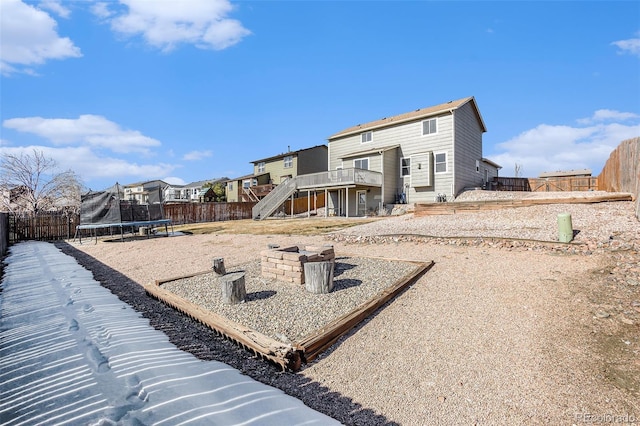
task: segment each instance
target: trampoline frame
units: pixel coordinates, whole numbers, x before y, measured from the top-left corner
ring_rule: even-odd
[[[82,243],[82,235],[81,230],[91,230],[93,235],[89,237],[95,237],[95,244],[97,244],[98,236],[96,230],[102,228],[120,228],[121,239],[124,243],[124,227],[130,227],[133,235],[135,232],[133,227],[160,225],[164,225],[167,236],[169,236],[168,226],[171,225],[172,231],[173,234],[173,225],[171,219],[158,219],[160,220],[140,221],[135,221],[101,224],[83,224],[76,226],[76,232],[74,239],[78,238],[81,245]],[[147,237],[150,238],[151,233],[147,233]]]

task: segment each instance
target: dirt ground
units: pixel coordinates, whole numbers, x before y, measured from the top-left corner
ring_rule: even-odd
[[[503,424],[507,423],[566,424],[639,420],[640,416],[640,257],[636,249],[602,250],[586,253],[562,248],[435,239],[388,239],[378,243],[334,240],[317,230],[328,226],[317,221],[315,235],[295,235],[291,227],[282,234],[255,234],[226,233],[222,230],[167,238],[137,239],[125,242],[71,243],[77,249],[139,284],[209,269],[212,257],[224,256],[226,265],[240,264],[256,257],[270,242],[282,245],[333,243],[337,253],[435,262],[435,266],[419,281],[298,373],[327,392],[322,395],[288,387],[287,381],[297,380],[287,372],[269,378],[261,373],[245,372],[301,398],[306,404],[347,424],[363,424],[356,411],[375,413],[375,423],[422,424]],[[352,402],[342,408],[331,402],[333,393]]]

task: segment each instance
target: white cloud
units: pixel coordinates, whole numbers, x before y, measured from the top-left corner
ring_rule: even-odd
[[[67,8],[63,6],[60,0],[44,0],[40,2],[39,6],[41,9],[45,9],[51,11],[55,13],[59,16],[63,18],[69,18],[71,11]]]
[[[187,153],[183,156],[183,160],[188,161],[195,161],[212,156],[212,152],[209,150],[203,151],[199,151],[195,150],[197,151],[192,151]]]
[[[165,182],[171,185],[186,185],[186,181],[178,177],[169,176],[162,179]]]
[[[24,153],[31,154],[34,149],[43,152],[45,156],[56,161],[59,170],[72,170],[80,176],[91,187],[91,181],[106,181],[112,184],[116,182],[155,179],[173,172],[177,167],[172,164],[161,163],[155,164],[141,164],[123,159],[97,155],[91,148],[86,146],[78,147],[65,147],[61,148],[44,146],[23,146],[19,147],[0,147],[0,155],[7,153],[15,154]],[[95,190],[104,188],[91,188]]]
[[[629,54],[640,57],[640,38],[630,38],[632,39],[621,40],[612,42],[611,44],[616,46],[619,50],[618,54]]]
[[[49,140],[55,144],[60,145],[85,144],[95,147],[104,148],[119,153],[137,152],[142,153],[149,153],[150,148],[162,145],[158,140],[145,136],[138,131],[122,129],[119,125],[101,116],[87,114],[75,119],[48,119],[40,117],[14,118],[5,120],[2,126],[22,132],[34,134]]]
[[[243,38],[251,33],[239,21],[226,17],[234,9],[228,0],[194,0],[172,1],[120,0],[120,3],[127,6],[126,12],[115,11],[116,16],[111,20],[111,27],[115,32],[127,37],[141,36],[149,45],[167,52],[173,49],[182,43],[192,44],[202,49],[222,50],[240,42]],[[101,17],[105,17],[110,12],[106,6],[100,6],[97,10]]]
[[[522,165],[522,175],[529,177],[537,177],[541,172],[551,171],[581,169],[586,168],[591,169],[594,175],[598,174],[613,150],[624,140],[640,136],[640,122],[636,114],[605,110],[599,110],[589,119],[585,119],[591,122],[596,121],[611,120],[617,117],[623,120],[637,119],[635,123],[624,124],[620,123],[600,123],[585,127],[575,127],[563,125],[552,125],[542,124],[496,146],[502,153],[490,155],[490,159],[504,167],[500,175],[513,177],[515,164]]]
[[[111,17],[114,14],[109,9],[108,3],[104,2],[96,2],[98,3],[94,3],[91,7],[91,12],[96,16],[99,18],[104,19]]]
[[[581,124],[588,124],[601,122],[608,121],[625,121],[633,119],[636,119],[640,117],[638,114],[625,112],[621,112],[614,110],[605,109],[601,109],[596,111],[591,117],[587,118],[578,119],[577,122]]]
[[[80,50],[68,37],[60,37],[56,30],[57,23],[50,15],[43,11],[17,0],[1,0],[0,5],[0,70],[5,76],[17,72],[34,74],[33,70],[29,67],[42,64],[51,59],[63,59],[83,56]]]

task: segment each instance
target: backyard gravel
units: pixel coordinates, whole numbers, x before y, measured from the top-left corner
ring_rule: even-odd
[[[171,281],[163,284],[162,288],[235,322],[243,325],[284,343],[296,342],[333,320],[352,311],[357,307],[417,268],[416,264],[403,262],[380,260],[357,257],[338,257],[335,261],[333,290],[326,294],[314,294],[307,291],[304,286],[261,277],[260,261],[252,262],[235,267],[226,273],[244,272],[247,297],[243,303],[235,304],[225,304],[222,300],[220,288],[220,279],[214,272]]]
[[[473,213],[415,218],[412,214],[390,217],[324,236],[192,235],[134,241],[60,244],[61,249],[75,256],[102,284],[145,315],[177,345],[204,359],[218,359],[262,382],[278,387],[311,407],[347,424],[526,424],[637,423],[640,417],[640,223],[634,216],[634,202],[545,205]],[[434,262],[435,266],[418,281],[298,373],[284,373],[218,337],[207,328],[146,295],[141,284],[207,270],[213,257],[224,257],[227,269],[253,262],[268,244],[292,245],[333,243],[337,256],[368,257]],[[577,233],[572,244],[557,244],[557,213],[570,212]],[[488,194],[477,190],[476,198]]]

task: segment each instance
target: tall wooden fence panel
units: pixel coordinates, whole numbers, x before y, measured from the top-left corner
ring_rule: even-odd
[[[54,213],[43,213],[36,215],[24,215],[8,214],[8,242],[11,244],[21,241],[31,240],[50,241],[60,240],[73,238],[75,234],[76,226],[79,225],[79,216]]]
[[[0,257],[5,255],[7,251],[9,243],[9,217],[8,213],[0,213]]]
[[[320,192],[314,196],[313,194],[309,197],[294,198],[293,203],[294,215],[308,212],[308,210],[315,210],[319,208],[323,208],[325,205],[325,192]],[[291,200],[287,200],[284,205],[284,212],[289,215],[291,211]]]
[[[613,192],[627,192],[632,193],[636,201],[636,217],[640,220],[640,137],[636,137],[622,142],[611,154],[599,176],[598,183],[599,181],[598,189]]]
[[[248,219],[252,218],[252,207],[257,203],[251,202],[243,202],[221,203],[216,202],[214,203],[198,203],[168,204],[164,206],[164,218],[171,219],[173,224],[181,224],[237,220]]]
[[[561,177],[539,178],[494,177],[494,187],[500,191],[516,191],[539,192],[576,191],[586,191],[598,189],[598,178],[594,177]]]

